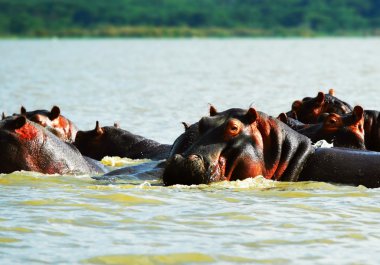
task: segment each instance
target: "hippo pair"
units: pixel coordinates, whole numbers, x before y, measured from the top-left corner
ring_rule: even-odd
[[[45,110],[26,111],[22,106],[20,114],[15,114],[7,118],[3,112],[0,127],[0,146],[2,159],[0,166],[0,173],[9,173],[18,170],[27,170],[50,174],[54,173],[67,174],[103,173],[107,170],[99,163],[92,159],[101,160],[105,155],[128,157],[133,159],[146,158],[160,160],[167,157],[171,146],[161,144],[121,129],[117,127],[99,127],[98,121],[95,130],[86,132],[79,131],[73,122],[61,115],[59,107],[55,106],[49,111]]]
[[[298,100],[293,103],[292,110],[286,114],[282,113],[278,118],[300,133],[310,137],[313,141],[317,141],[323,139],[330,141],[334,141],[334,145],[340,147],[346,147],[360,149],[365,149],[375,151],[380,151],[380,112],[373,110],[364,110],[359,106],[352,107],[347,103],[335,97],[333,92],[330,90],[329,94],[324,94],[320,91],[315,98],[305,98],[301,101]]]

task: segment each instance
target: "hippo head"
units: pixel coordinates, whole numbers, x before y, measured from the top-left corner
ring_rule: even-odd
[[[306,151],[310,144],[308,139],[292,130],[277,120],[251,108],[247,110],[239,109],[230,109],[219,113],[214,109],[210,109],[210,117],[204,117],[197,122],[198,136],[188,149],[181,153],[173,154],[168,160],[163,175],[163,181],[165,185],[182,184],[188,185],[195,184],[206,184],[212,182],[226,180],[237,180],[262,175],[267,178],[279,179],[283,175],[288,175],[290,180],[292,173],[285,173],[295,153],[299,153],[300,157],[298,161],[303,161],[303,157],[306,152],[298,152],[300,142],[306,143]],[[284,130],[288,130],[290,138]],[[300,141],[296,140],[299,136]]]
[[[94,159],[99,160],[108,155],[120,156],[124,156],[127,149],[141,139],[141,137],[134,135],[127,131],[120,129],[118,124],[114,124],[114,126],[107,126],[101,127],[97,120],[94,130],[84,131],[78,131],[75,140],[74,144],[80,151],[84,155],[90,157]]]
[[[289,115],[290,117],[295,118],[304,123],[317,123],[319,116],[323,113],[331,113],[344,114],[348,113],[352,111],[352,107],[347,103],[335,97],[333,91],[328,94],[324,94],[323,92],[319,92],[315,98],[307,97],[302,100],[303,101],[298,100],[294,101],[292,105],[292,109],[291,113],[296,116]]]
[[[31,121],[37,123],[46,128],[51,132],[61,139],[67,141],[71,142],[75,139],[75,135],[77,131],[76,127],[66,118],[60,114],[61,112],[59,106],[53,106],[50,111],[44,110],[26,111],[25,107],[21,106],[21,115],[23,115]]]
[[[365,149],[364,138],[364,112],[363,108],[359,106],[355,106],[354,110],[350,113],[341,115],[334,113],[325,113],[320,116],[320,121],[315,124],[309,124],[298,130],[298,132],[309,137],[314,143],[322,139],[334,144],[335,147],[342,147],[358,149]]]
[[[334,146],[351,148],[358,149],[365,149],[364,138],[364,109],[360,106],[355,106],[351,113],[339,115],[340,114],[332,113],[324,118],[323,123],[322,134],[331,139],[334,144]]]
[[[105,143],[105,139],[108,138],[109,132],[105,127],[100,127],[99,122],[100,121],[96,121],[95,129],[87,131],[79,131],[77,132],[74,144],[80,151],[84,155],[95,159],[100,160],[105,156],[104,153],[107,153],[107,144]]]
[[[18,170],[28,170],[39,171],[39,168],[35,160],[39,159],[41,154],[40,150],[41,146],[44,141],[43,129],[38,125],[27,120],[25,116],[13,115],[1,120],[0,125],[0,146],[1,152],[0,157],[0,166],[1,172],[8,173]]]

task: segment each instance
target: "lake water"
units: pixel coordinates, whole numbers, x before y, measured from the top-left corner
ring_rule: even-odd
[[[162,187],[161,181],[146,181],[127,178],[119,183],[110,184],[98,182],[87,176],[51,176],[25,172],[0,175],[0,264],[241,264],[379,264],[380,258],[377,254],[380,243],[380,190],[320,183],[280,183],[257,178],[240,182],[220,183],[211,185]],[[274,115],[289,109],[293,101],[334,87],[337,96],[353,105],[359,104],[368,109],[380,109],[380,38],[362,39],[210,39],[148,40],[0,40],[0,96],[1,110],[11,114],[19,111],[21,104],[29,110],[60,106],[63,114],[75,122],[83,130],[93,129],[96,119],[104,126],[119,122],[122,128],[164,143],[171,143],[183,130],[182,121],[192,123],[208,113],[208,104],[212,103],[219,110],[235,107],[247,108],[252,105],[258,110]]]

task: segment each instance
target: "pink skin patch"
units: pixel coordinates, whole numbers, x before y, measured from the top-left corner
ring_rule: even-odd
[[[30,140],[34,139],[37,135],[38,133],[38,129],[34,127],[34,126],[29,123],[26,123],[25,125],[20,128],[15,130],[16,134],[18,134],[20,138],[26,140]]]

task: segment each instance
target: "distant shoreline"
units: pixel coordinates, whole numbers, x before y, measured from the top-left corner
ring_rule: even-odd
[[[203,28],[177,27],[160,27],[138,26],[134,27],[126,26],[120,27],[106,26],[88,29],[78,28],[70,28],[52,31],[46,30],[38,30],[20,34],[4,34],[0,35],[0,39],[37,38],[122,38],[210,38],[228,38],[235,37],[239,38],[282,37],[304,37],[308,38],[321,37],[373,37],[380,36],[380,30],[343,31],[325,32],[319,32],[313,31],[307,28],[301,28],[287,29],[283,28],[271,29],[239,28],[221,28],[217,27]]]

